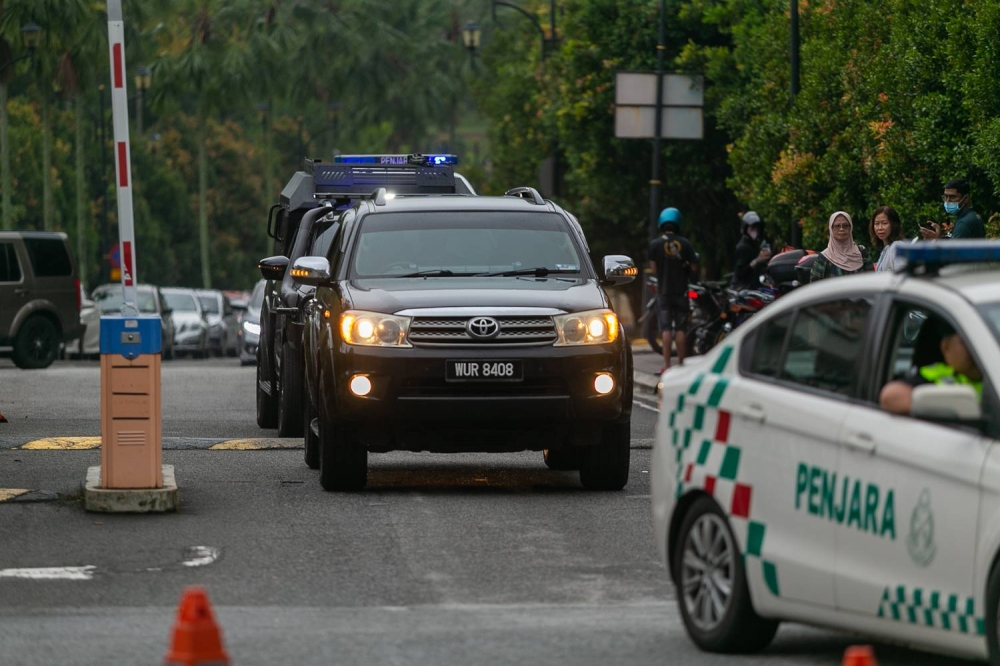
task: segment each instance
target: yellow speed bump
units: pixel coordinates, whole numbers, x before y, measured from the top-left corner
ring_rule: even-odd
[[[304,445],[301,439],[288,438],[278,439],[256,438],[249,439],[236,439],[220,442],[211,446],[209,450],[255,450],[278,449],[287,449],[302,448]]]
[[[3,488],[0,488],[0,502],[8,501],[17,497],[32,492],[27,489]]]
[[[101,438],[99,437],[54,437],[35,440],[27,443],[18,448],[25,450],[86,450],[99,448],[101,444]]]

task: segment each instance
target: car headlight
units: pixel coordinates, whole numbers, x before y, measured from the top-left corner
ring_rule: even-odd
[[[261,329],[259,324],[257,323],[247,321],[243,323],[243,329],[248,333],[254,335],[259,335]]]
[[[619,328],[617,316],[612,311],[604,309],[553,316],[558,338],[556,346],[603,344],[614,342],[618,336]]]
[[[340,331],[341,337],[347,344],[366,346],[381,346],[412,347],[406,340],[411,320],[409,317],[362,311],[346,311],[340,315]]]

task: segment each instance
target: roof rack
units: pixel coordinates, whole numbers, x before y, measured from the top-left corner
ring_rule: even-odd
[[[896,257],[902,260],[902,267],[896,270],[911,275],[935,274],[943,267],[950,266],[996,264],[1000,263],[1000,241],[970,240],[942,240],[938,241],[922,241],[896,247]]]
[[[505,192],[504,196],[512,196],[525,199],[536,205],[545,205],[545,201],[538,191],[534,188],[530,187],[516,187]]]

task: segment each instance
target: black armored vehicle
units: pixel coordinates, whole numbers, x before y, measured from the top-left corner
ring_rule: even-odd
[[[302,436],[302,352],[300,344],[304,307],[316,288],[299,282],[288,268],[301,256],[326,255],[332,239],[331,226],[339,214],[363,196],[370,196],[378,188],[384,188],[390,195],[475,195],[473,188],[463,176],[453,171],[457,161],[454,155],[410,154],[406,155],[344,155],[335,157],[333,162],[307,158],[302,169],[293,175],[268,213],[267,233],[273,240],[273,256],[260,260],[259,269],[267,281],[260,317],[260,335],[257,354],[256,410],[258,427],[277,428],[280,437]]]

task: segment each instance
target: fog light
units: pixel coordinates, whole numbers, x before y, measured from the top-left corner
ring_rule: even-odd
[[[372,391],[372,383],[368,376],[364,375],[354,375],[349,382],[349,388],[354,395],[361,397],[367,396]]]
[[[597,375],[594,381],[594,388],[598,394],[605,395],[614,390],[615,386],[615,381],[611,375],[602,373]]]

